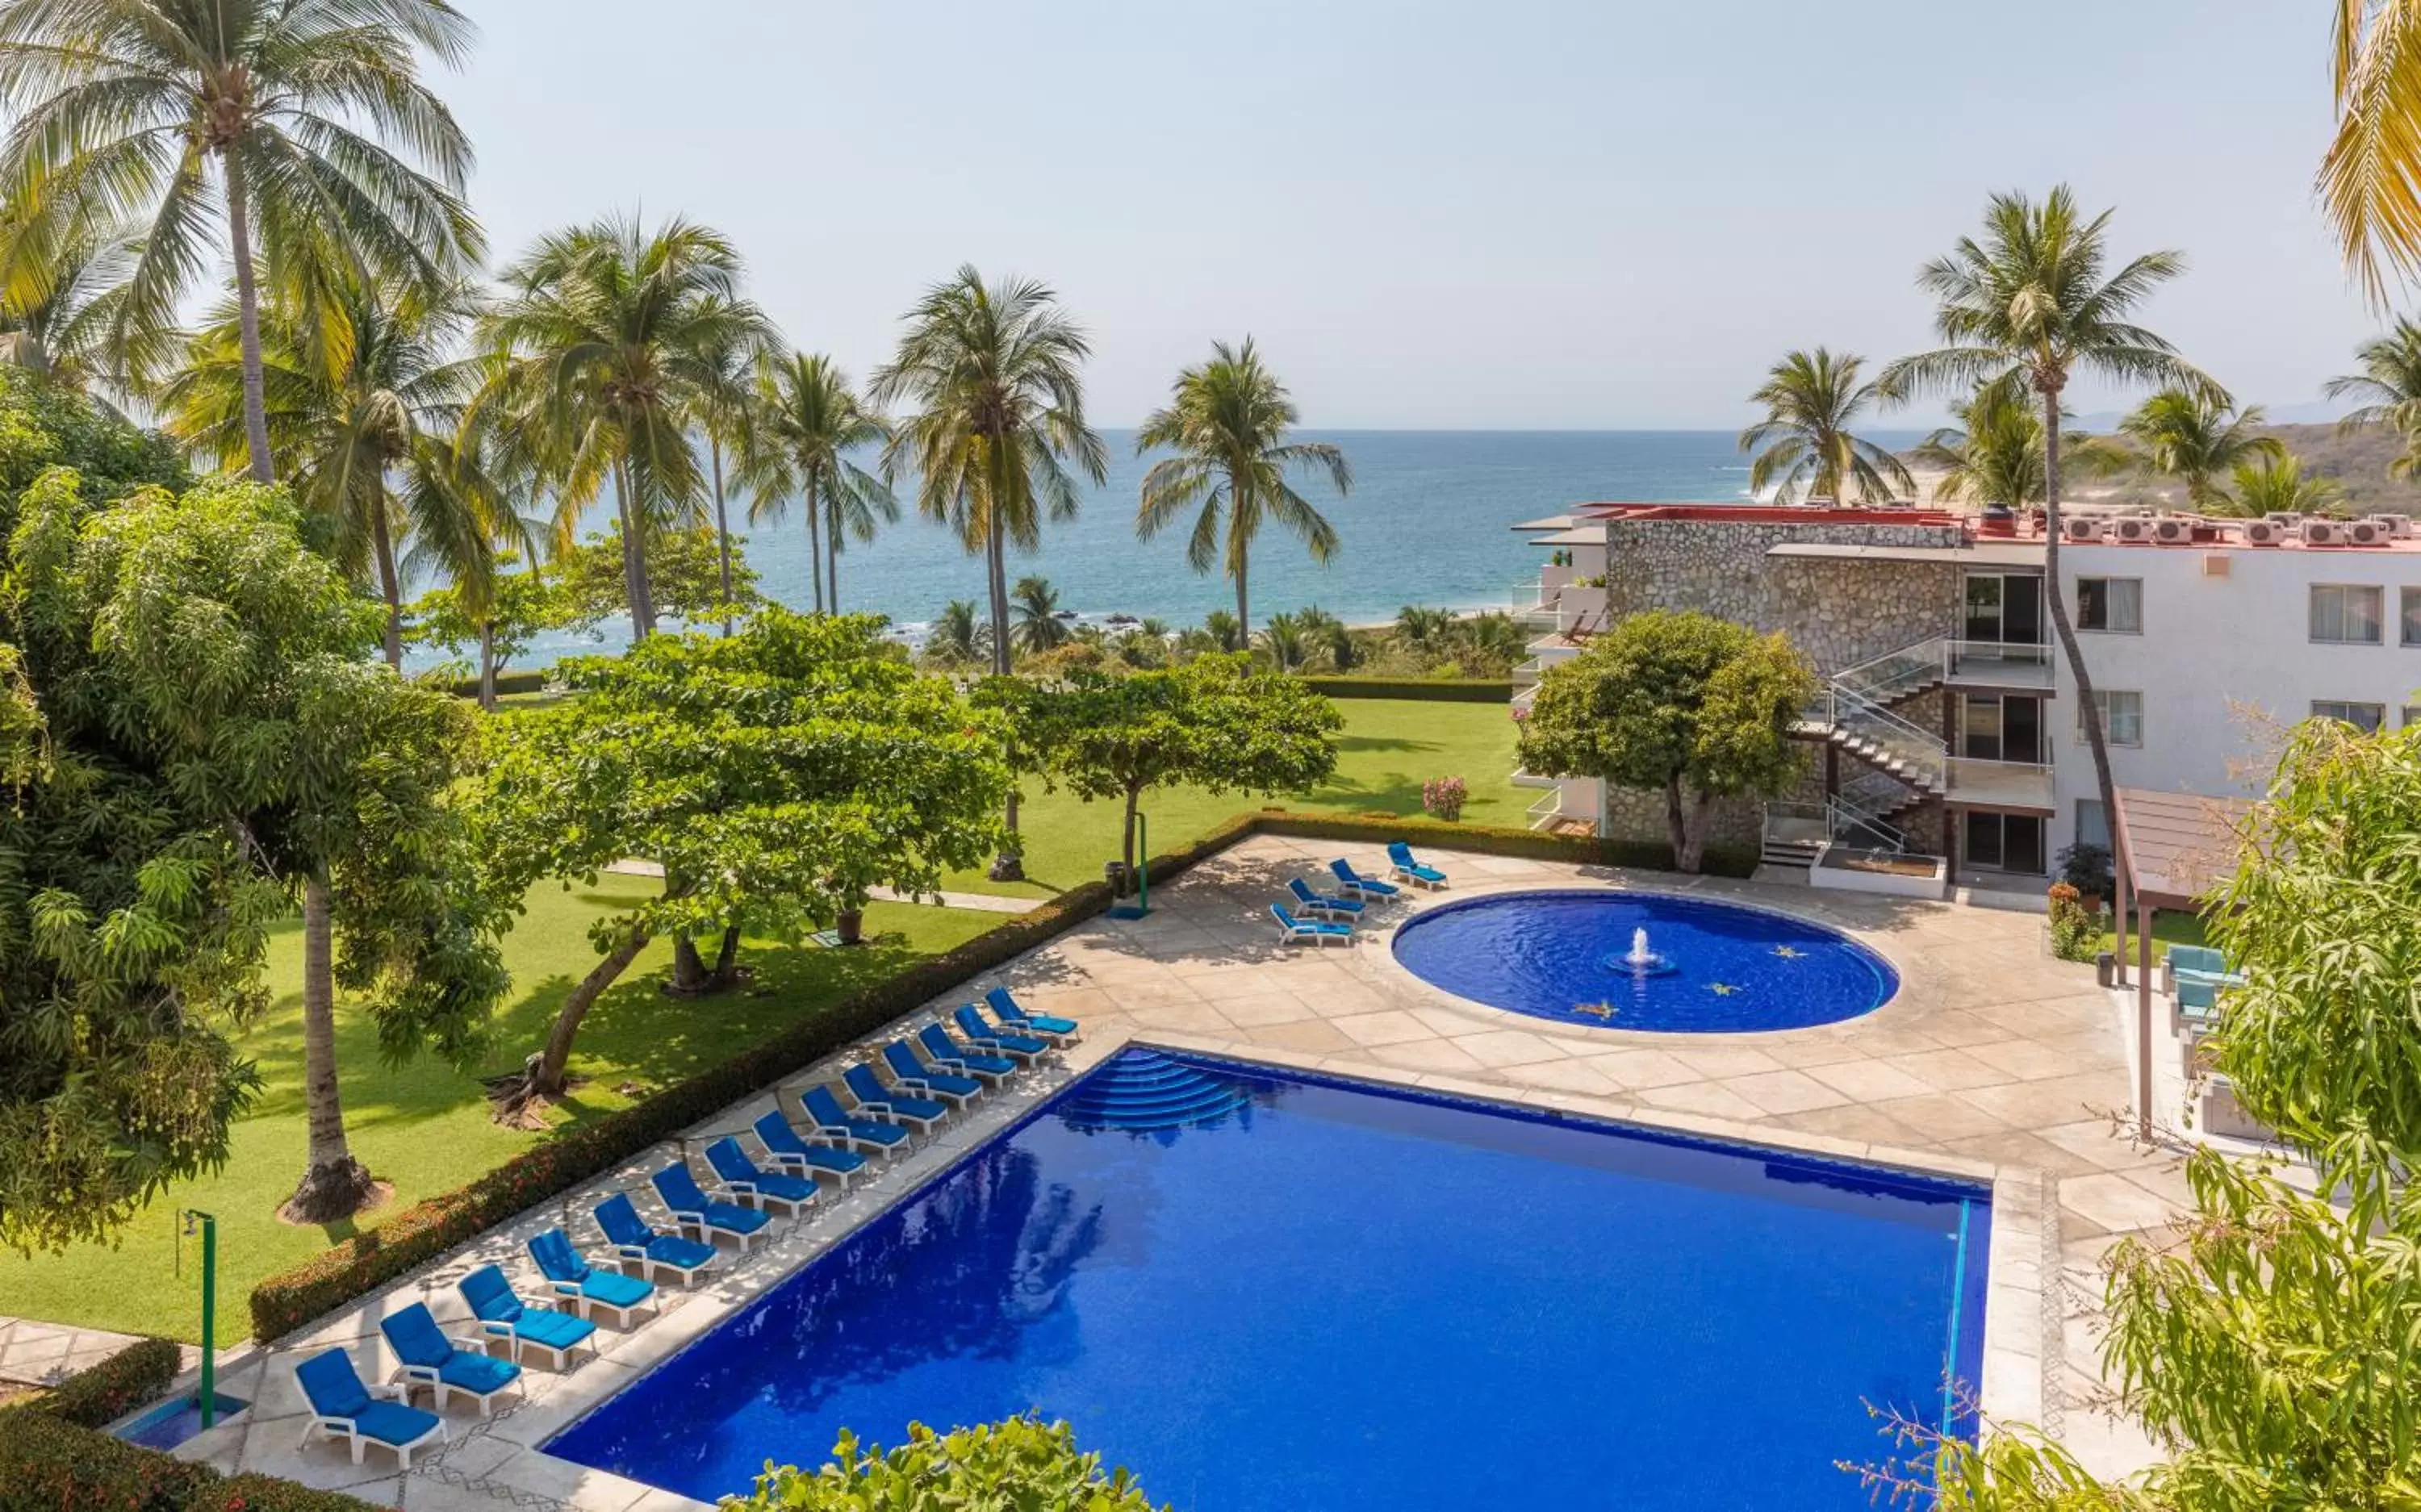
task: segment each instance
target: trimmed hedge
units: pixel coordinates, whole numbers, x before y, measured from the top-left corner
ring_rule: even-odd
[[[641,1104],[553,1138],[455,1191],[425,1200],[256,1286],[249,1299],[254,1338],[266,1344],[443,1255],[546,1199],[580,1184],[898,1019],[963,980],[998,966],[1106,910],[1113,900],[1107,883],[1088,881],[1025,913],[838,1002],[825,1012],[660,1092]],[[1522,829],[1450,824],[1419,818],[1361,818],[1264,810],[1237,816],[1146,864],[1151,883],[1162,885],[1201,861],[1257,833],[1378,844],[1398,840],[1534,859],[1670,870],[1670,850],[1663,845],[1554,836]],[[1709,849],[1705,868],[1710,874],[1745,878],[1757,865],[1755,851]]]
[[[1333,698],[1380,698],[1509,704],[1514,685],[1506,679],[1398,678],[1313,676],[1298,679],[1317,692]]]
[[[495,680],[496,693],[500,695],[539,693],[546,688],[550,673],[546,668],[508,672],[499,675]],[[476,698],[479,691],[478,680],[474,678],[456,681],[447,685],[447,691],[458,697]]]
[[[207,1466],[181,1461],[166,1454],[136,1446],[34,1408],[0,1409],[0,1512],[76,1512],[105,1507],[117,1512],[366,1512],[370,1504],[338,1492],[315,1490],[294,1483],[257,1474],[225,1477]]]
[[[148,1338],[139,1340],[87,1369],[68,1378],[34,1403],[43,1412],[86,1428],[102,1428],[135,1408],[164,1395],[182,1365],[179,1346],[164,1339]]]

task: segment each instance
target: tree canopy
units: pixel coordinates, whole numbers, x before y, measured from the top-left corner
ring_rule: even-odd
[[[1806,756],[1789,730],[1819,687],[1810,662],[1779,633],[1764,635],[1704,614],[1653,611],[1628,616],[1573,658],[1548,669],[1517,741],[1523,769],[1538,772],[1599,778],[1616,785],[1664,793],[1670,841],[1679,868],[1695,872],[1701,863],[1708,812],[1718,798],[1780,792],[1804,772]]]
[[[752,1496],[728,1503],[738,1512],[943,1512],[954,1508],[1031,1512],[1155,1512],[1155,1506],[1124,1468],[1103,1471],[1100,1454],[1080,1451],[1068,1423],[1047,1424],[1030,1416],[940,1433],[920,1424],[910,1426],[907,1442],[893,1448],[863,1443],[844,1429],[828,1464],[813,1472],[791,1466],[767,1469]]]
[[[644,561],[654,610],[694,627],[724,616],[722,542],[712,526],[658,525],[648,532]],[[589,629],[628,611],[630,603],[623,535],[618,520],[558,553],[550,568],[569,601],[567,622]],[[730,538],[733,607],[744,607],[758,601],[757,575],[744,557],[745,537]]]

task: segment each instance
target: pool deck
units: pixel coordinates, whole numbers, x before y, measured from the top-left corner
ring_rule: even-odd
[[[483,1421],[457,1405],[445,1447],[399,1475],[382,1449],[360,1467],[325,1440],[297,1450],[305,1417],[291,1365],[330,1344],[351,1348],[367,1380],[391,1368],[377,1318],[423,1300],[449,1328],[468,1317],[453,1284],[476,1265],[498,1260],[531,1300],[541,1295],[523,1241],[558,1222],[592,1252],[598,1241],[587,1209],[608,1190],[631,1190],[653,1222],[663,1218],[644,1177],[679,1149],[741,1129],[771,1105],[770,1094],[733,1107],[630,1165],[555,1200],[291,1338],[226,1361],[220,1388],[256,1406],[179,1451],[226,1469],[257,1470],[411,1508],[571,1507],[589,1512],[659,1512],[705,1504],[545,1455],[539,1443],[783,1279],[1101,1059],[1137,1041],[1991,1182],[1995,1197],[1981,1402],[1987,1415],[2046,1426],[2104,1474],[2135,1468],[2155,1452],[2139,1428],[2100,1411],[2096,1349],[2101,1254],[2122,1235],[2158,1231],[2189,1202],[2176,1148],[2136,1149],[2116,1128],[2130,1089],[2122,1004],[2084,968],[2048,956],[2040,915],[1812,889],[1438,852],[1452,887],[1377,907],[1350,948],[1281,944],[1266,906],[1296,874],[1322,887],[1335,845],[1259,835],[1213,857],[1153,896],[1150,917],[1083,925],[931,1005],[947,1006],[1003,980],[1033,1009],[1082,1019],[1084,1044],[1001,1091],[844,1196],[827,1190],[816,1214],[770,1225],[773,1239],[686,1294],[666,1286],[666,1306],[626,1333],[601,1326],[599,1355],[560,1375],[530,1365],[528,1399]],[[1837,1024],[1775,1033],[1684,1036],[1547,1022],[1447,996],[1399,968],[1385,944],[1394,925],[1439,902],[1544,885],[1679,892],[1775,908],[1847,930],[1892,960],[1903,979],[1899,994],[1873,1014]],[[790,1079],[797,1085],[836,1077],[839,1058]],[[1381,858],[1346,849],[1366,874]],[[829,1446],[791,1446],[810,1464]]]

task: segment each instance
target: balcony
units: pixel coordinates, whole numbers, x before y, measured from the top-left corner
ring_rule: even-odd
[[[1509,779],[1512,786],[1535,788],[1557,788],[1560,785],[1560,779],[1530,772],[1526,771],[1516,771]]]
[[[1947,759],[1945,801],[1952,804],[1981,808],[2035,812],[2047,815],[2057,813],[2053,794],[2053,769],[2049,764],[2002,761],[1955,756]]]
[[[2053,649],[2050,646],[1951,639],[1945,643],[1945,677],[1953,687],[2005,689],[2039,689],[2052,687],[2054,679]]]

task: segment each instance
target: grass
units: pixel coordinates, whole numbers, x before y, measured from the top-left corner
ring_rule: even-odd
[[[2166,945],[2180,944],[2198,946],[2206,944],[2204,920],[2198,912],[2166,909],[2155,911],[2152,932],[2156,963]],[[2106,929],[2097,949],[2114,952],[2116,948],[2116,929]],[[2129,960],[2133,961],[2137,946],[2132,920],[2129,934]]]
[[[1476,824],[1521,826],[1539,791],[1513,787],[1515,725],[1504,705],[1412,700],[1340,699],[1335,704],[1344,719],[1337,770],[1327,784],[1311,791],[1271,799],[1231,791],[1218,796],[1190,787],[1146,792],[1142,804],[1154,851],[1164,850],[1240,812],[1275,802],[1296,810],[1418,815],[1423,782],[1440,776],[1461,775],[1469,787],[1463,820]],[[1119,854],[1120,804],[1115,801],[1084,802],[1064,791],[1048,794],[1029,779],[1020,818],[1027,882],[993,883],[978,869],[948,879],[952,889],[1042,896],[1101,875],[1102,865]]]
[[[290,932],[276,941],[270,968],[277,1006],[241,1038],[266,1085],[232,1133],[229,1161],[219,1174],[172,1187],[108,1245],[84,1244],[58,1255],[0,1255],[0,1314],[198,1340],[197,1244],[186,1242],[180,1276],[176,1214],[190,1207],[216,1212],[220,1224],[222,1335],[242,1330],[242,1299],[256,1282],[352,1233],[351,1224],[293,1228],[273,1216],[300,1175],[305,1146],[299,1023],[299,938]],[[743,1048],[925,955],[937,954],[999,923],[995,914],[879,904],[868,911],[869,948],[848,952],[753,945],[744,958],[758,974],[749,992],[689,1003],[662,996],[654,983],[668,965],[669,943],[653,944],[586,1021],[572,1070],[588,1080],[557,1113],[562,1126],[600,1116]],[[384,1213],[467,1181],[546,1136],[493,1125],[478,1081],[428,1058],[383,1068],[367,1018],[340,1010],[339,1066],[352,1150],[396,1192]],[[1337,772],[1319,790],[1281,798],[1289,807],[1415,815],[1426,779],[1460,774],[1470,787],[1464,818],[1473,823],[1519,824],[1535,793],[1512,787],[1514,725],[1502,705],[1351,699],[1337,702],[1344,719]],[[509,1069],[537,1045],[566,992],[596,959],[586,935],[588,923],[655,882],[610,875],[589,891],[540,887],[506,947],[516,988],[497,1020],[488,1073]],[[952,888],[1041,896],[1100,875],[1102,863],[1117,854],[1119,805],[1037,791],[1023,808],[1028,883],[992,884],[978,871],[950,879]],[[1265,800],[1182,787],[1146,795],[1154,849],[1165,849]]]

